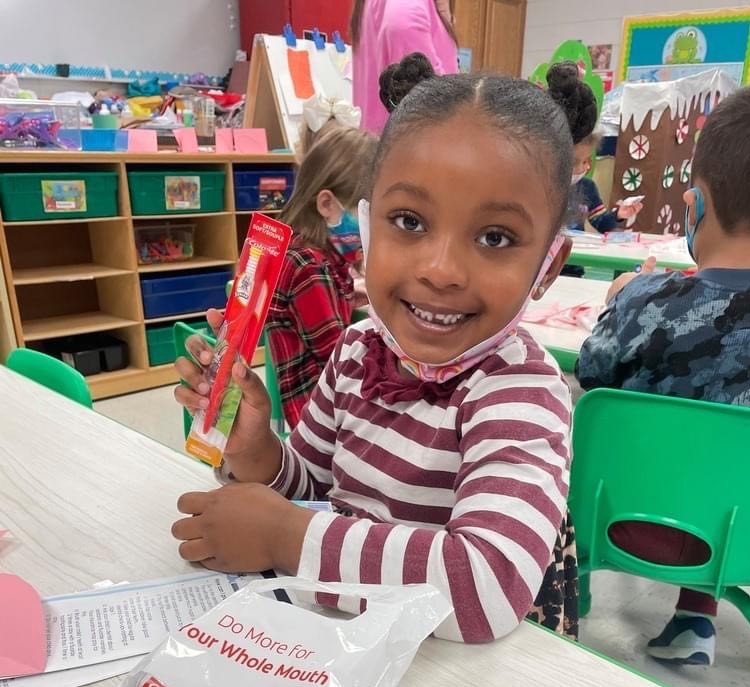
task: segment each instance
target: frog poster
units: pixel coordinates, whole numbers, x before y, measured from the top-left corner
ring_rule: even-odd
[[[747,84],[750,77],[748,59],[750,52],[750,7],[744,8],[688,12],[666,15],[630,17],[625,19],[622,39],[619,75],[621,81],[659,82],[675,80],[704,71],[719,68],[739,84]]]

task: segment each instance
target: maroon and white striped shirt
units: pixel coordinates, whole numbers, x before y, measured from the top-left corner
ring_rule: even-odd
[[[323,581],[395,584],[429,582],[451,599],[455,612],[434,633],[441,638],[470,642],[489,641],[513,630],[528,611],[542,583],[566,508],[569,472],[570,391],[553,359],[523,329],[507,340],[499,350],[443,387],[400,376],[395,359],[367,320],[350,327],[340,339],[294,432],[284,445],[282,467],[272,487],[290,499],[330,499],[335,507],[352,511],[355,518],[332,513],[316,513],[305,535],[298,575]]]

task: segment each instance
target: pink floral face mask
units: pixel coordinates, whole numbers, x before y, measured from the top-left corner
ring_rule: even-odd
[[[373,306],[369,305],[369,314],[386,345],[398,358],[405,369],[418,378],[424,381],[445,382],[476,365],[499,348],[509,336],[513,335],[534,292],[546,275],[564,242],[564,236],[558,235],[552,243],[528,295],[517,315],[499,331],[451,360],[438,364],[429,364],[414,360],[406,354],[374,310]],[[369,203],[363,199],[359,204],[359,227],[365,259],[365,271],[369,241]]]

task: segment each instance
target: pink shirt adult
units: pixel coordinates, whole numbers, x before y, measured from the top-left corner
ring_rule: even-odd
[[[433,0],[365,0],[360,26],[359,40],[354,49],[353,62],[353,102],[362,109],[362,128],[380,135],[389,116],[379,97],[379,76],[386,67],[401,60],[404,56],[413,52],[421,52],[428,58],[437,74],[449,74],[458,72],[457,46],[445,26]]]

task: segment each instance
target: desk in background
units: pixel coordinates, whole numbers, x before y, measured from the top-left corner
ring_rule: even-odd
[[[570,308],[581,305],[603,306],[610,282],[562,276],[558,278],[539,301],[531,301],[527,309],[530,314],[557,304],[562,308]],[[580,326],[558,326],[550,324],[526,322],[522,321],[521,326],[531,333],[537,341],[545,347],[556,359],[564,372],[573,372],[582,345],[591,332]]]
[[[0,525],[11,530],[16,541],[11,546],[0,548],[0,572],[14,573],[31,582],[44,596],[86,589],[102,579],[138,581],[186,573],[195,569],[178,557],[177,542],[170,537],[170,525],[178,516],[175,503],[182,492],[216,487],[210,469],[100,415],[39,386],[0,366],[0,396],[9,400],[0,419]],[[653,687],[653,682],[526,621],[510,635],[492,644],[471,646],[430,639],[423,644],[401,687],[546,687],[557,684],[581,687]],[[118,677],[97,683],[101,687],[117,687],[123,679]]]
[[[597,243],[598,235],[587,235],[573,237],[573,248],[567,263],[573,265],[619,271],[633,271],[636,266],[642,264],[651,254],[656,257],[658,267],[680,270],[692,269],[696,267],[695,263],[679,242],[671,242],[667,245],[656,243]]]

